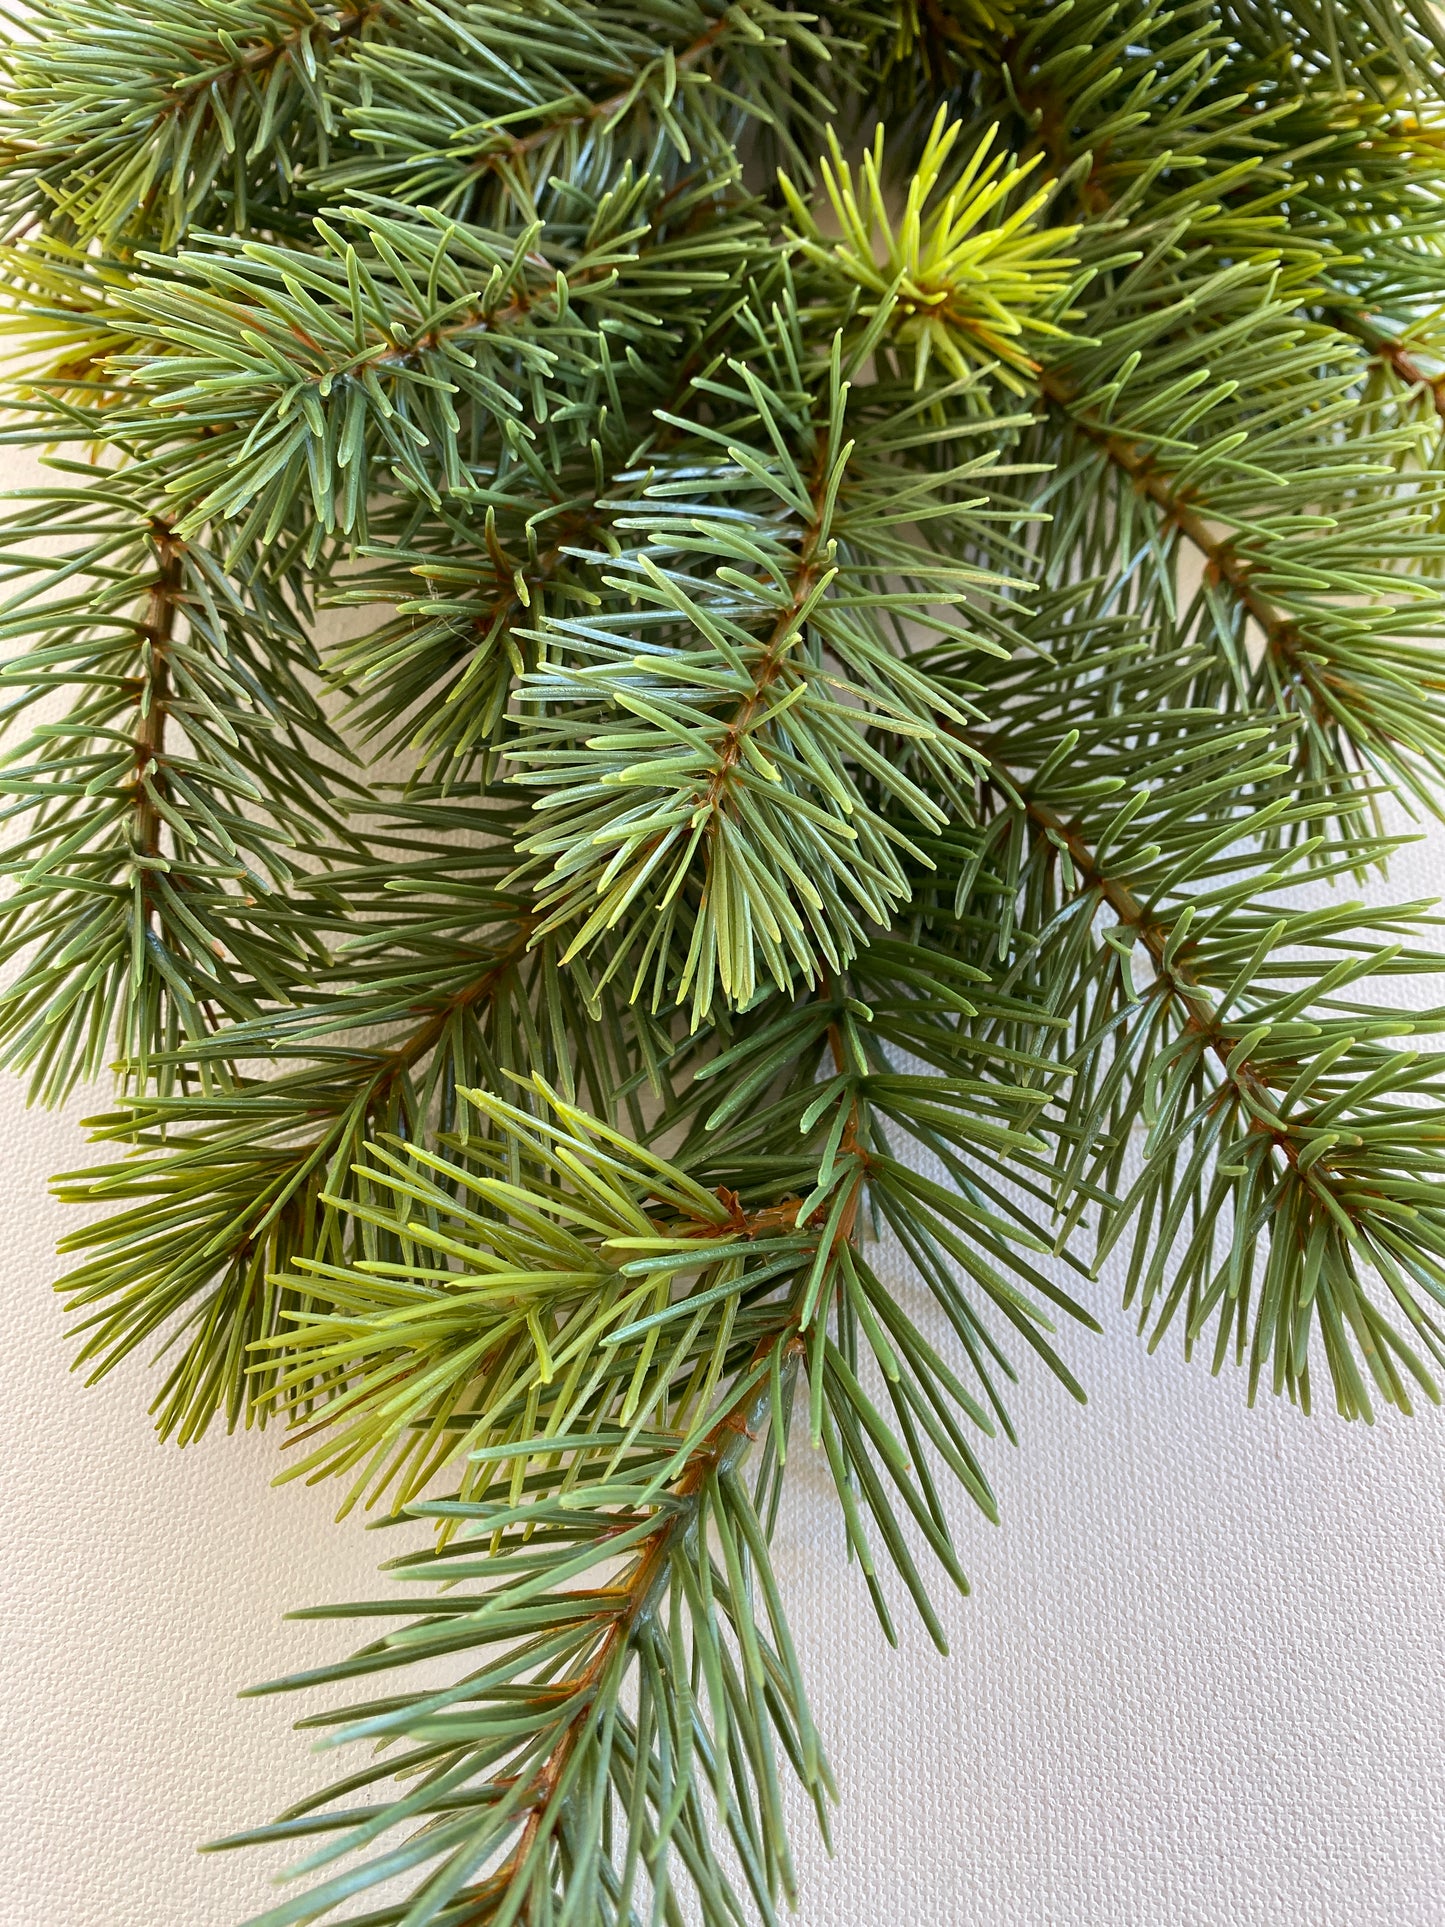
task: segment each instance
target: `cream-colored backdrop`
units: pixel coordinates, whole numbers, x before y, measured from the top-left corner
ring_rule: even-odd
[[[1093,1398],[1083,1410],[1034,1372],[1016,1400],[1022,1447],[988,1455],[1004,1509],[1001,1529],[956,1509],[975,1597],[944,1602],[954,1655],[940,1659],[898,1606],[902,1651],[883,1644],[816,1467],[798,1463],[777,1538],[780,1573],[842,1793],[831,1862],[798,1810],[802,1927],[1425,1927],[1445,1918],[1445,1411],[1358,1428],[1272,1406],[1249,1414],[1238,1378],[1216,1381],[1169,1349],[1149,1359],[1102,1283],[1095,1297],[1107,1334],[1067,1344]],[[78,1101],[62,1116],[26,1110],[18,1085],[0,1081],[6,1316],[0,1328],[0,1798],[0,1924],[10,1927],[230,1927],[269,1904],[274,1857],[198,1858],[197,1841],[266,1818],[317,1780],[286,1701],[236,1701],[237,1687],[340,1653],[346,1629],[281,1622],[288,1606],[376,1595],[375,1560],[397,1547],[330,1520],[331,1494],[268,1484],[279,1463],[275,1437],[211,1438],[183,1453],[153,1442],[140,1363],[88,1391],[69,1371],[52,1247],[67,1218],[44,1191],[50,1173],[86,1161]],[[1445,894],[1445,832],[1400,860],[1392,897]]]

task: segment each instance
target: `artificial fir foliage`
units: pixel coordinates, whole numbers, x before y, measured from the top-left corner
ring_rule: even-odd
[[[128,1153],[59,1181],[92,1207],[64,1283],[88,1371],[159,1350],[158,1428],[184,1442],[215,1420],[292,1426],[291,1470],[427,1529],[380,1600],[326,1610],[378,1624],[355,1656],[283,1685],[336,1688],[310,1715],[343,1776],[248,1839],[291,1842],[300,1870],[266,1927],[362,1908],[375,1927],[771,1920],[792,1889],[780,1788],[796,1775],[825,1819],[833,1790],[768,1555],[788,1453],[819,1452],[884,1629],[905,1594],[943,1645],[935,1576],[960,1585],[953,1483],[992,1518],[986,1460],[1021,1353],[1079,1392],[1097,1265],[1114,1251],[1139,1325],[1270,1392],[1358,1417],[1437,1396],[1445,1342],[1445,1082],[1386,978],[1440,967],[1427,907],[1347,901],[1445,780],[1445,372],[1445,34],[1425,0],[811,0],[39,0],[9,43],[1,154],[13,349],[8,438],[49,464],[7,512],[5,1051],[47,1101],[118,1063],[117,1099],[95,1134]],[[915,1284],[885,1284],[878,1239],[902,1248]]]

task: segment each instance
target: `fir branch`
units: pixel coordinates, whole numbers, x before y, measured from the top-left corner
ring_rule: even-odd
[[[673,1862],[686,1870],[706,1922],[735,1921],[740,1902],[709,1838],[706,1795],[714,1797],[761,1916],[772,1921],[778,1890],[793,1891],[772,1753],[779,1738],[821,1811],[832,1786],[806,1707],[757,1512],[737,1476],[740,1462],[780,1392],[785,1410],[796,1353],[777,1331],[756,1341],[752,1365],[652,1504],[599,1510],[582,1484],[563,1514],[540,1493],[519,1506],[445,1506],[452,1527],[473,1519],[495,1544],[489,1570],[532,1548],[517,1574],[481,1600],[445,1599],[438,1640],[387,1639],[349,1666],[259,1689],[266,1692],[395,1665],[413,1650],[473,1651],[482,1667],[457,1687],[381,1703],[384,1729],[422,1742],[409,1758],[428,1769],[418,1792],[387,1806],[331,1816],[310,1800],[272,1827],[219,1845],[344,1831],[339,1846],[364,1846],[390,1828],[431,1817],[404,1845],[261,1916],[267,1927],[314,1918],[336,1899],[405,1866],[440,1862],[412,1903],[431,1921],[504,1923],[540,1917],[570,1894],[594,1888],[598,1907],[625,1906],[643,1870],[659,1906],[675,1912]],[[401,1562],[406,1577],[467,1578],[476,1567],[473,1542],[461,1539],[439,1553]],[[620,1864],[594,1843],[602,1811],[615,1799],[634,1828]],[[539,1595],[538,1578],[576,1576],[622,1555],[628,1564],[603,1586]],[[641,1675],[637,1714],[622,1710],[622,1683],[630,1671]],[[335,1740],[379,1729],[354,1709]],[[690,1643],[703,1677],[689,1692],[680,1666]],[[529,1660],[542,1666],[537,1684],[509,1686]],[[774,1643],[754,1621],[753,1593],[761,1595]],[[343,1795],[381,1776],[373,1768],[334,1789]],[[511,1639],[501,1659],[483,1660],[488,1643]],[[401,1920],[401,1910],[389,1907],[377,1920]],[[501,1863],[482,1871],[503,1845]],[[335,1846],[310,1861],[334,1859]]]
[[[263,0],[47,0],[7,51],[0,183],[16,362],[6,439],[51,463],[0,536],[9,713],[31,719],[0,771],[8,822],[0,1035],[46,1097],[120,1058],[121,1096],[93,1128],[130,1155],[61,1180],[62,1195],[112,1212],[68,1239],[83,1364],[96,1374],[156,1339],[163,1432],[284,1417],[298,1475],[425,1520],[436,1541],[400,1567],[444,1588],[414,1623],[313,1676],[316,1684],[448,1660],[460,1675],[314,1721],[382,1754],[254,1838],[307,1840],[312,1887],[266,1918],[316,1921],[395,1875],[414,1884],[377,1927],[772,1920],[793,1885],[781,1828],[780,1754],[824,1813],[831,1791],[768,1559],[795,1383],[882,1628],[899,1582],[940,1647],[950,1629],[918,1550],[963,1591],[953,1497],[997,1518],[983,1440],[1005,1437],[1019,1346],[1080,1398],[1064,1327],[1096,1322],[1071,1291],[1114,1253],[1152,1344],[1172,1328],[1307,1407],[1322,1359],[1342,1414],[1434,1398],[1445,1351],[1445,1079],[1404,1041],[1445,1017],[1391,1006],[1387,981],[1440,968],[1424,906],[1300,905],[1294,888],[1379,868],[1387,800],[1439,807],[1442,385],[1435,380],[1445,34],[1421,0],[1236,8],[1210,0],[907,0],[448,0],[319,9]],[[322,661],[316,606],[364,613]],[[912,1284],[873,1261],[877,1236],[896,1241]]]
[[[760,1366],[771,1365],[775,1357],[789,1358],[788,1375],[801,1348],[798,1338],[785,1332],[760,1341],[743,1381],[749,1388],[726,1407],[700,1446],[690,1453],[670,1491],[669,1517],[651,1538],[624,1585],[621,1608],[581,1673],[567,1683],[569,1697],[580,1702],[537,1773],[526,1803],[532,1808],[516,1846],[475,1898],[484,1907],[491,1894],[500,1898],[527,1882],[547,1836],[557,1824],[551,1813],[592,1714],[592,1696],[637,1636],[638,1625],[660,1597],[684,1537],[697,1532],[699,1503],[706,1487],[730,1472],[764,1413],[763,1397],[749,1384]]]
[[[1139,788],[1094,839],[984,743],[974,743],[1008,811],[1020,810],[1034,827],[1044,863],[1063,861],[1066,877],[1051,922],[1055,941],[1078,942],[1105,907],[1116,921],[1104,930],[1064,1112],[1076,1151],[1064,1174],[1061,1201],[1091,1166],[1081,1199],[1118,1173],[1125,1141],[1102,1125],[1100,1105],[1130,1115],[1139,1104],[1151,1126],[1142,1174],[1123,1203],[1102,1208],[1100,1256],[1130,1227],[1135,1238],[1125,1302],[1142,1286],[1142,1318],[1154,1317],[1156,1344],[1188,1291],[1187,1347],[1222,1304],[1215,1370],[1235,1321],[1240,1355],[1252,1334],[1251,1389],[1274,1351],[1274,1384],[1309,1405],[1309,1333],[1317,1316],[1338,1405],[1345,1416],[1371,1415],[1370,1395],[1348,1349],[1352,1335],[1383,1399],[1410,1409],[1404,1370],[1433,1401],[1439,1396],[1428,1367],[1389,1325],[1389,1309],[1400,1309],[1427,1353],[1441,1360],[1441,1271],[1427,1253],[1440,1234],[1421,1217],[1421,1173],[1438,1159],[1440,1083],[1412,1053],[1388,1053],[1372,1040],[1438,1027],[1439,1012],[1403,1013],[1335,1000],[1344,987],[1391,968],[1438,969],[1438,956],[1389,942],[1422,927],[1419,905],[1370,920],[1387,941],[1372,945],[1357,910],[1302,913],[1259,893],[1288,879],[1289,864],[1261,880],[1245,862],[1242,886],[1161,902],[1157,881],[1144,894],[1130,872],[1177,877],[1180,836],[1190,818]],[[1064,733],[1045,767],[1045,779],[1099,807],[1109,789],[1076,765],[1065,780],[1059,762],[1077,757],[1077,735]],[[1394,1219],[1403,1204],[1420,1239],[1406,1273],[1396,1264]],[[1156,1295],[1174,1239],[1187,1243],[1177,1283],[1159,1306]],[[1263,1236],[1271,1252],[1250,1328],[1256,1247]],[[1136,943],[1150,959],[1152,983],[1137,990],[1128,960]],[[1210,847],[1240,850],[1249,823],[1245,819],[1210,839]],[[1299,943],[1326,950],[1320,965],[1278,963]],[[1270,991],[1260,978],[1318,977],[1318,987]],[[1371,1300],[1361,1267],[1371,1266],[1388,1288],[1384,1309]],[[1436,1107],[1419,1113],[1388,1098],[1427,1095]],[[1219,786],[1251,773],[1236,763],[1220,765]],[[1177,1160],[1189,1155],[1188,1183],[1177,1185]],[[1227,1231],[1222,1258],[1212,1236],[1222,1218]],[[1173,844],[1143,841],[1168,824]],[[1201,717],[1203,750],[1218,725]],[[1094,844],[1113,846],[1102,864]]]

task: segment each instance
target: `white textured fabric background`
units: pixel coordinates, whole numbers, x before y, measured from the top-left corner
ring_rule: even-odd
[[[942,1598],[953,1657],[935,1655],[893,1587],[903,1650],[884,1645],[817,1466],[796,1463],[777,1541],[780,1576],[842,1794],[831,1861],[797,1803],[802,1927],[1445,1927],[1445,1410],[1358,1428],[1272,1405],[1246,1412],[1241,1381],[1142,1350],[1104,1280],[1093,1295],[1107,1335],[1068,1334],[1066,1352],[1092,1393],[1082,1410],[1039,1372],[1027,1372],[1015,1404],[1022,1445],[986,1453],[1004,1511],[1001,1529],[956,1508],[973,1599]],[[17,1083],[0,1081],[0,1246],[7,1259],[7,1313],[0,1340],[0,1798],[0,1923],[29,1927],[230,1927],[271,1903],[274,1856],[197,1857],[196,1842],[263,1819],[317,1782],[319,1770],[285,1700],[237,1702],[236,1688],[342,1651],[348,1628],[281,1622],[288,1606],[377,1594],[376,1561],[399,1548],[330,1518],[333,1492],[268,1486],[279,1462],[276,1436],[213,1437],[183,1453],[153,1441],[139,1362],[89,1391],[70,1373],[52,1247],[67,1218],[44,1191],[50,1173],[87,1162],[79,1101],[61,1116],[27,1110]],[[1445,833],[1397,862],[1392,898],[1445,893]]]

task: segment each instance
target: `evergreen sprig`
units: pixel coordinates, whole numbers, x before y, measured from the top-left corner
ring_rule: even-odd
[[[1344,900],[1395,848],[1391,804],[1438,813],[1445,770],[1441,580],[1445,554],[1445,33],[1425,0],[1177,0],[343,0],[39,0],[6,45],[0,184],[12,358],[5,435],[45,466],[10,502],[0,554],[7,757],[0,1049],[48,1101],[114,1066],[117,1096],[93,1134],[126,1154],[57,1180],[89,1213],[63,1281],[87,1371],[157,1347],[161,1432],[284,1420],[301,1475],[428,1533],[392,1570],[441,1590],[326,1610],[404,1624],[287,1687],[394,1680],[301,1724],[369,1759],[247,1840],[296,1844],[301,1882],[257,1927],[361,1915],[377,1927],[772,1921],[793,1890],[780,1774],[795,1773],[826,1826],[833,1788],[768,1553],[789,1453],[819,1452],[884,1631],[899,1582],[943,1646],[929,1565],[963,1588],[951,1487],[997,1516],[985,1463],[1022,1347],[1082,1398],[1060,1324],[1095,1325],[1082,1297],[1112,1251],[1141,1325],[1308,1407],[1325,1388],[1346,1417],[1438,1398],[1445,1343],[1445,1081],[1428,1041],[1445,1008],[1402,1009],[1393,980],[1440,970],[1431,906]],[[907,1255],[918,1291],[895,1291],[873,1258],[883,1236]]]

